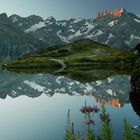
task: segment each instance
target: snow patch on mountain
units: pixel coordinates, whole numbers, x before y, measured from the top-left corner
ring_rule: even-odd
[[[76,20],[75,18],[73,22],[74,24],[82,21],[84,19],[80,18],[77,18]]]
[[[87,82],[85,87],[87,92],[92,92],[93,91],[93,87],[88,83]]]
[[[39,29],[45,26],[46,26],[45,23],[46,22],[42,22],[42,21],[38,23],[34,25],[33,25],[29,28],[25,30],[26,33],[33,32],[34,32]]]
[[[94,25],[90,23],[86,22],[85,27],[86,25],[87,31],[84,33],[87,34],[96,27],[94,26],[96,25]]]
[[[71,28],[71,29],[68,30],[68,32],[70,32],[74,33],[75,31],[75,30]]]
[[[48,20],[53,20],[55,19],[51,16],[46,19]]]
[[[62,41],[68,43],[69,43],[69,42],[66,37],[61,35],[61,31],[59,31],[58,30],[57,35],[61,40]]]
[[[140,19],[138,19],[134,18],[135,21],[139,23],[140,23]]]
[[[109,43],[111,38],[114,38],[114,35],[111,33],[109,33],[108,39],[103,43],[108,44]]]
[[[124,40],[124,43],[129,46],[133,40],[140,40],[140,36],[137,36],[133,34],[132,35],[131,33],[130,38],[129,40]]]
[[[72,91],[72,95],[77,96],[81,96],[80,93],[76,92],[77,91]]]
[[[45,24],[51,25],[54,23],[48,20],[44,22],[47,23]]]
[[[44,92],[46,88],[38,84],[35,84],[37,83],[30,81],[26,80],[23,82],[35,90],[37,90],[39,92]]]
[[[59,26],[64,26],[62,27],[66,26],[67,22],[65,21],[58,21],[55,23]]]
[[[19,23],[19,26],[22,26],[23,24],[24,23]]]
[[[12,22],[16,22],[18,20],[16,16],[12,19]]]
[[[108,79],[108,83],[111,83],[113,80],[114,79],[109,77]]]
[[[115,22],[116,21],[112,21],[108,24],[110,27],[114,26]]]
[[[111,27],[115,25],[116,23],[117,25],[118,20],[114,20],[110,22],[109,21],[108,26],[110,26]]]
[[[140,36],[136,36],[133,34],[132,33],[130,38],[131,40],[135,39],[140,40]]]
[[[19,95],[18,94],[16,91],[12,90],[11,92],[13,96]]]
[[[68,35],[68,40],[72,40],[74,38],[81,36],[82,34],[80,30],[78,30],[78,31],[73,34],[72,33],[69,37]]]
[[[95,82],[97,86],[100,86],[102,83],[102,81],[97,81]]]
[[[97,31],[94,35],[93,33],[93,37],[95,37],[99,36],[103,34],[103,31],[101,30],[97,30]]]
[[[108,39],[114,38],[114,35],[111,33],[109,33],[109,35]]]
[[[106,92],[110,95],[112,96],[113,95],[113,91],[110,89],[109,88]]]
[[[56,82],[59,84],[61,84],[61,80],[64,79],[64,76],[59,76],[58,78],[57,76]]]

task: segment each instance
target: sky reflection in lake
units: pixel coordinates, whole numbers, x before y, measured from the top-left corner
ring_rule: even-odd
[[[85,99],[89,105],[96,105],[100,106],[102,102],[105,103],[107,110],[111,115],[112,121],[111,121],[114,132],[114,139],[118,140],[118,133],[121,139],[122,133],[122,123],[124,118],[127,118],[129,122],[133,125],[139,124],[139,118],[134,111],[130,103],[129,96],[130,90],[130,77],[125,75],[116,76],[110,77],[104,80],[100,80],[95,82],[86,83],[82,83],[63,76],[60,77],[51,75],[33,75],[19,74],[7,72],[2,71],[0,80],[2,83],[0,86],[1,97],[0,104],[0,129],[1,129],[0,133],[1,139],[6,140],[25,140],[29,139],[38,140],[62,140],[64,137],[66,125],[67,115],[68,108],[71,110],[71,118],[75,124],[75,128],[77,131],[80,130],[80,133],[83,134],[83,116],[80,110],[81,106],[84,105]],[[99,128],[101,124],[97,115],[95,118],[96,123],[96,127],[95,132],[97,133]]]

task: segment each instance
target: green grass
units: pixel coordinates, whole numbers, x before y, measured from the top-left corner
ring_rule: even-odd
[[[100,71],[110,71],[108,72],[114,75],[115,74],[122,74],[124,71],[124,74],[130,74],[133,70],[133,69],[135,62],[138,58],[133,52],[133,51],[128,50],[128,51],[115,48],[111,48],[103,44],[100,44],[96,42],[86,39],[88,40],[82,40],[76,41],[73,43],[66,45],[50,47],[48,48],[42,49],[37,53],[33,55],[34,54],[28,54],[17,60],[7,63],[7,65],[3,65],[3,68],[5,68],[9,70],[16,70],[16,68],[19,72],[21,69],[22,73],[24,70],[29,72],[32,71],[36,71],[32,69],[37,69],[41,72],[45,72],[43,68],[47,68],[46,72],[51,72],[56,71],[56,70],[61,68],[61,65],[55,62],[47,60],[50,58],[53,58],[62,60],[66,63],[67,67],[64,71],[59,74],[65,74],[72,77],[83,77],[87,80],[88,79],[89,81],[94,79],[98,79],[91,73],[95,73],[98,75],[97,70],[100,74]],[[100,76],[101,79],[107,76]],[[85,73],[85,69],[86,70],[88,74]]]
[[[48,59],[46,57],[42,58],[38,57],[34,58],[35,57],[29,57],[31,58],[20,59],[22,60],[17,60],[13,61],[5,66],[7,69],[15,71],[22,71],[20,72],[25,71],[26,73],[26,71],[30,72],[29,71],[33,72],[34,71],[42,71],[40,70],[48,72],[50,71],[54,71],[61,68],[61,65],[55,62],[48,61]]]

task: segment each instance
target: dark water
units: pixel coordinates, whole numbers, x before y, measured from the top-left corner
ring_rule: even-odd
[[[21,74],[3,71],[1,69],[0,74],[0,99],[1,97],[0,106],[0,136],[2,140],[63,140],[65,132],[67,117],[67,112],[69,108],[71,111],[71,118],[73,121],[75,126],[75,130],[80,130],[80,133],[83,134],[83,116],[79,110],[86,100],[88,105],[96,105],[100,106],[102,102],[105,103],[106,109],[111,115],[112,120],[111,122],[114,133],[113,139],[117,140],[122,138],[122,128],[124,117],[134,126],[140,124],[139,117],[135,112],[137,107],[135,105],[135,99],[130,99],[130,95],[132,84],[130,81],[131,76],[125,75],[118,75],[109,77],[105,79],[92,82],[82,83],[63,76],[56,76],[48,74]],[[101,124],[99,121],[96,121],[95,133],[97,133],[99,128]],[[99,120],[97,115],[94,120]]]

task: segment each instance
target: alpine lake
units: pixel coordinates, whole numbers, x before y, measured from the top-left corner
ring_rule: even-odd
[[[2,140],[63,140],[64,138],[67,125],[67,113],[70,108],[70,113],[71,119],[74,124],[74,130],[84,136],[84,117],[80,110],[81,106],[85,105],[85,100],[88,105],[97,105],[99,108],[103,103],[107,111],[111,117],[111,125],[113,132],[113,140],[118,140],[123,138],[123,122],[125,118],[131,125],[135,127],[139,125],[140,123],[139,117],[140,113],[139,104],[140,96],[137,92],[138,87],[137,86],[136,81],[139,80],[138,74],[132,76],[124,71],[118,73],[111,70],[100,69],[95,69],[88,71],[84,70],[81,76],[70,75],[38,72],[39,73],[23,72],[15,72],[4,70],[0,70],[0,99],[1,97],[0,106],[0,126],[1,130],[0,135]],[[95,115],[94,119],[97,126],[93,129],[97,134],[101,125],[101,121],[99,121],[99,116]],[[93,76],[87,76],[88,74]]]
[[[89,40],[83,40],[81,41],[77,41],[66,46],[52,47],[41,50],[39,53],[32,55],[28,55],[6,64],[2,65],[2,69],[0,71],[0,99],[1,97],[0,106],[0,129],[1,127],[0,135],[2,140],[64,140],[69,118],[73,123],[75,133],[79,132],[81,137],[85,135],[85,119],[84,115],[80,110],[82,106],[87,105],[99,108],[104,104],[107,112],[109,113],[111,126],[113,136],[113,140],[119,140],[124,139],[124,118],[130,123],[133,128],[139,128],[140,122],[139,118],[140,114],[140,76],[139,72],[140,60],[139,56],[132,51],[121,50],[121,49],[110,48],[105,45]],[[93,126],[94,132],[98,134],[102,125],[99,114],[94,114],[94,120],[95,126]]]

